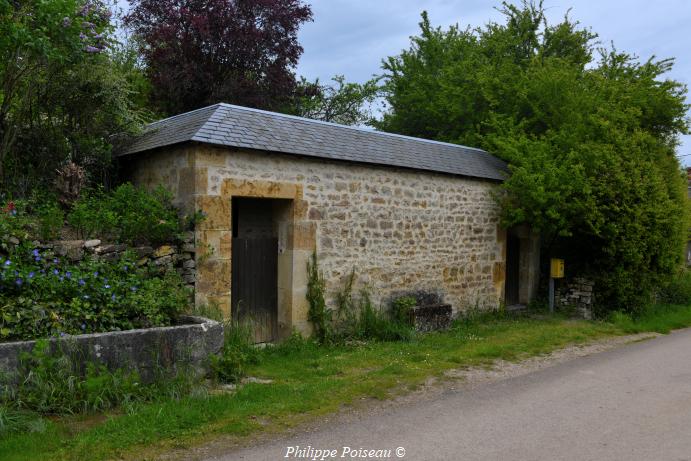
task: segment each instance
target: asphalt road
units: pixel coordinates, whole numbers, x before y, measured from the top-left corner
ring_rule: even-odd
[[[534,373],[466,390],[448,391],[434,399],[386,409],[373,415],[364,415],[352,421],[330,424],[310,433],[277,439],[269,443],[229,453],[216,460],[258,460],[313,459],[316,449],[336,449],[335,456],[323,459],[378,459],[373,457],[365,458],[342,457],[344,448],[391,450],[390,456],[379,459],[440,460],[691,460],[691,329],[560,364]],[[312,447],[312,452],[290,452],[288,446],[303,449]]]

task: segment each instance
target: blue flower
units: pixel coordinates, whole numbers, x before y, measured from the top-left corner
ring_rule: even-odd
[[[111,299],[113,301],[117,300],[116,299],[116,295],[114,294],[112,294]]]
[[[84,330],[86,329],[86,326],[83,322],[81,325],[81,329]]]
[[[64,281],[64,276],[60,276],[59,279],[59,281],[62,281],[60,282]]]
[[[78,283],[80,286],[84,286],[85,285],[85,281],[83,279],[79,279]]]
[[[33,249],[32,254],[36,257],[40,256],[39,250],[37,249]]]
[[[129,289],[133,292],[136,292],[137,291],[137,287],[136,286],[133,286]]]
[[[9,266],[11,265],[11,261],[9,259],[7,260],[6,260],[4,264],[5,266]]]
[[[53,272],[54,275],[58,275],[59,274],[59,270],[58,269],[54,269]]]
[[[65,273],[65,277],[68,279],[71,279],[72,274],[70,273],[72,272],[68,271]]]
[[[59,333],[60,337],[63,337],[67,335],[63,332],[61,332]]]
[[[53,261],[54,264],[58,264],[59,263],[59,259],[58,258],[54,258]]]
[[[97,271],[93,273],[94,277],[98,277],[99,273]]]
[[[15,283],[17,286],[21,286],[23,284],[23,280],[21,278],[17,278],[15,281]]]
[[[123,269],[126,273],[128,270],[128,266],[124,266]]]
[[[33,278],[35,274],[33,271],[28,274],[28,278]]]
[[[105,284],[104,287],[105,289],[109,289],[112,287],[108,284]]]
[[[37,256],[33,259],[35,259],[35,262],[37,262],[41,261],[41,257],[39,256]]]

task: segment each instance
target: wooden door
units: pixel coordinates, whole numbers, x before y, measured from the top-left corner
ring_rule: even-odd
[[[520,260],[520,238],[510,234],[507,237],[506,268],[505,297],[506,306],[510,306],[519,304],[519,282]]]
[[[233,320],[242,324],[247,324],[251,325],[256,343],[271,342],[277,340],[277,274],[278,238],[232,238],[232,281],[231,292]]]

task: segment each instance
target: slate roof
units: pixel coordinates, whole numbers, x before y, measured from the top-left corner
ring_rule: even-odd
[[[324,122],[282,114],[226,104],[217,104],[152,123],[119,154],[127,155],[190,141],[231,147],[253,149],[327,159],[407,168],[500,181],[506,178],[508,170],[505,162],[480,149]]]

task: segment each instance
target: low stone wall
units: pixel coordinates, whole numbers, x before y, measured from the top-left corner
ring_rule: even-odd
[[[182,277],[186,284],[193,288],[196,280],[196,270],[194,236],[194,232],[187,232],[182,235],[181,244],[167,244],[156,247],[146,246],[130,246],[122,244],[113,244],[105,243],[98,239],[84,240],[62,240],[44,243],[34,242],[37,248],[53,250],[56,255],[66,258],[73,262],[78,262],[89,256],[93,258],[109,261],[114,261],[120,258],[125,251],[133,251],[139,259],[137,264],[141,266],[147,265],[163,269],[175,269]]]
[[[436,304],[432,305],[417,306],[412,309],[410,314],[414,328],[419,332],[442,331],[450,328],[452,322],[453,314],[452,306],[449,304]]]
[[[419,332],[442,331],[450,328],[453,318],[453,307],[444,301],[442,293],[438,292],[418,290],[419,291],[397,293],[394,298],[405,297],[411,297],[415,299],[416,305],[409,311],[409,320],[415,330]]]
[[[555,291],[555,306],[559,309],[575,309],[577,316],[587,319],[592,319],[592,310],[594,299],[593,292],[594,284],[591,280],[581,277],[572,278],[574,279],[562,281]]]
[[[186,316],[180,318],[181,324],[175,326],[89,334],[50,339],[50,346],[53,351],[61,350],[84,364],[91,362],[104,365],[111,371],[122,369],[126,371],[137,371],[144,382],[150,382],[161,371],[172,373],[184,367],[202,377],[208,370],[208,356],[220,352],[223,342],[223,326],[218,322],[200,317]],[[37,341],[21,341],[23,342],[0,343],[0,373],[12,376],[19,367],[21,353],[33,351]]]

